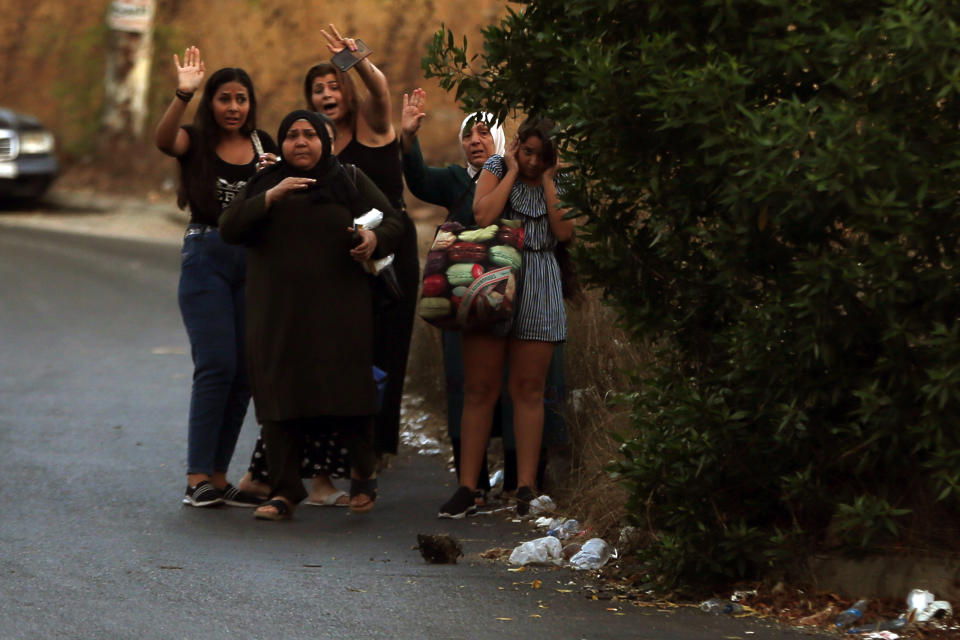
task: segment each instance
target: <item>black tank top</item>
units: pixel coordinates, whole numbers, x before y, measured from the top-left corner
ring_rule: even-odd
[[[404,211],[402,167],[399,144],[397,137],[389,144],[379,147],[370,147],[360,144],[355,136],[337,156],[341,162],[354,164],[362,170],[377,186],[394,206],[400,211]]]

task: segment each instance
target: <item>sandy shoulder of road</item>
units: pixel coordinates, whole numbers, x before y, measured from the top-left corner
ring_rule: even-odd
[[[175,195],[170,195],[169,199],[158,200],[71,190],[59,190],[54,187],[40,203],[21,209],[7,207],[0,211],[0,224],[35,227],[59,231],[113,237],[147,240],[175,244],[181,242],[189,215],[175,206]]]
[[[147,197],[120,196],[88,191],[58,189],[54,187],[40,203],[23,208],[0,207],[0,225],[27,226],[65,232],[144,240],[174,244],[180,244],[189,218],[188,212],[180,210],[175,203],[175,194]],[[425,255],[437,224],[443,220],[437,216],[437,209],[415,205],[410,211],[411,218],[415,221],[418,231],[421,256]]]

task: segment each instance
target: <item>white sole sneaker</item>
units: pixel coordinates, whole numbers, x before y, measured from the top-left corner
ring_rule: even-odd
[[[196,507],[208,507],[220,505],[224,502],[221,492],[214,487],[209,481],[204,480],[191,488],[188,484],[182,503],[188,505]]]

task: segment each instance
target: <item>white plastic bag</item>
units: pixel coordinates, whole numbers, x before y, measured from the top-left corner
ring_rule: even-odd
[[[560,526],[563,522],[563,520],[559,518],[554,518],[547,516],[540,516],[534,523],[536,527],[541,528],[551,529]]]
[[[548,536],[523,543],[514,549],[509,558],[509,564],[524,566],[530,564],[549,564],[558,565],[562,564],[563,558],[562,546],[558,538]]]
[[[383,213],[379,210],[374,208],[369,210],[369,211],[354,219],[354,226],[358,228],[374,229],[383,221]]]
[[[547,495],[542,495],[530,501],[530,506],[529,513],[534,516],[553,513],[556,508],[555,504],[551,497]]]
[[[383,219],[383,212],[374,207],[362,215],[354,219],[354,228],[358,230],[363,229],[372,230],[379,226]],[[375,260],[368,260],[363,263],[364,269],[369,273],[375,276],[379,274],[382,270],[392,264],[394,259],[394,253],[383,258]]]

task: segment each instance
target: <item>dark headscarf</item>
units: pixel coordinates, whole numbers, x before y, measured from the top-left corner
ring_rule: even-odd
[[[286,177],[301,177],[312,178],[317,181],[305,190],[310,197],[311,202],[318,204],[333,202],[347,206],[356,217],[369,209],[359,199],[359,195],[356,185],[336,156],[332,152],[333,146],[327,125],[334,126],[332,120],[322,114],[305,110],[296,110],[287,115],[282,121],[278,130],[277,141],[280,148],[280,161],[266,168],[254,176],[248,183],[247,192],[248,197],[264,192],[278,184]],[[283,156],[283,143],[289,129],[297,120],[305,120],[313,126],[322,142],[323,152],[317,163],[309,169],[299,169],[291,165]]]

